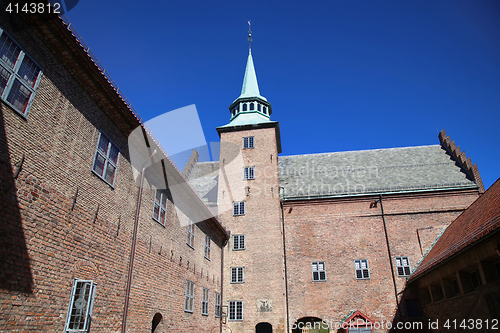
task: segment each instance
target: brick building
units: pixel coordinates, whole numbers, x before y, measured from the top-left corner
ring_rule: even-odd
[[[431,322],[436,329],[444,329],[454,332],[464,331],[492,332],[497,331],[500,316],[500,180],[498,180],[465,211],[451,223],[409,279],[403,300],[408,304],[410,319],[428,328]]]
[[[91,326],[92,332],[211,332],[219,330],[222,287],[222,250],[228,239],[228,234],[202,201],[185,182],[183,177],[164,154],[138,118],[65,22],[55,14],[10,14],[2,10],[0,14],[0,93],[0,221],[0,332],[88,332]],[[140,165],[132,164],[132,152],[145,156]],[[179,185],[174,192],[168,184]],[[202,222],[189,225],[189,219]],[[140,182],[144,170],[144,183]]]
[[[214,204],[218,201],[219,218],[233,234],[225,254],[224,305],[228,306],[226,330],[236,332],[318,332],[322,330],[355,332],[382,331],[394,320],[406,320],[406,303],[399,303],[408,277],[441,232],[484,191],[478,169],[443,131],[439,134],[439,145],[290,156],[277,156],[281,151],[279,123],[271,120],[272,105],[260,94],[251,52],[248,57],[241,95],[230,105],[230,123],[217,128],[221,141],[219,162],[206,162],[195,164],[190,179],[199,195]]]

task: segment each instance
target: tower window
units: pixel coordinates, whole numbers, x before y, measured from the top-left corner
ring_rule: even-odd
[[[243,201],[241,202],[234,202],[233,205],[233,215],[237,216],[240,215],[245,215],[245,202]]]
[[[15,110],[26,117],[32,103],[39,83],[42,75],[42,70],[17,44],[4,30],[0,28],[0,98]]]
[[[243,105],[242,111],[247,111],[247,103],[243,103],[243,104],[242,107]]]
[[[243,149],[255,148],[254,147],[254,137],[252,136],[250,137],[244,137],[243,140]]]
[[[254,167],[244,167],[244,178],[245,180],[254,179]]]
[[[243,320],[243,301],[229,301],[229,307],[228,305],[229,310],[228,319],[236,321],[237,320]]]
[[[233,251],[241,250],[245,250],[245,235],[233,235]]]
[[[260,111],[261,111],[261,105],[259,104],[257,104],[257,110]]]
[[[396,257],[396,264],[398,276],[401,277],[409,276],[411,272],[410,267],[409,261],[408,257],[404,256],[402,257]]]
[[[243,283],[244,281],[244,267],[231,267],[231,283]]]
[[[255,108],[254,103],[250,103],[250,110],[254,110]]]
[[[264,105],[263,110],[264,114],[267,114],[267,107],[265,106]]]
[[[368,279],[370,278],[369,274],[369,270],[367,260],[355,260],[355,267],[356,279]]]
[[[313,262],[312,265],[312,269],[313,281],[325,281],[326,279],[326,275],[325,264],[322,260],[321,262]]]

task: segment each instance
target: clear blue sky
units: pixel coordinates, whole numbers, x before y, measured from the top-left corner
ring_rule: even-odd
[[[253,34],[252,50],[261,93],[273,106],[272,120],[279,120],[284,155],[439,144],[438,133],[443,128],[478,166],[487,188],[500,176],[500,128],[500,1],[461,1],[457,0],[423,1],[239,1],[110,1],[82,0],[66,15],[142,117],[147,120],[166,112],[192,104],[196,105],[207,141],[219,141],[215,127],[229,123],[228,107],[240,94],[248,51],[247,21],[251,19]]]

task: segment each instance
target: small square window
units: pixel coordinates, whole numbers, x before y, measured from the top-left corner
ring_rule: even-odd
[[[207,234],[205,237],[205,246],[204,250],[205,256],[206,259],[210,260],[211,252],[211,240],[209,236]]]
[[[355,260],[355,269],[356,279],[368,279],[370,278],[368,265],[367,260]]]
[[[221,295],[219,293],[215,293],[215,317],[220,317],[221,315]]]
[[[154,205],[153,214],[152,218],[161,224],[161,225],[165,226],[166,218],[167,204],[168,198],[167,200],[167,195],[163,190],[157,189],[155,193]]]
[[[100,132],[98,143],[95,154],[93,166],[92,170],[96,174],[106,182],[113,187],[115,181],[120,150],[118,148],[103,132]]]
[[[247,149],[254,148],[254,137],[252,136],[250,137],[244,137],[243,140],[243,149]]]
[[[187,245],[194,249],[195,241],[195,227],[194,223],[191,222],[193,221],[188,221],[187,230],[187,237],[186,241]]]
[[[1,27],[0,29],[0,96],[3,101],[22,115],[26,117],[29,111],[42,75],[42,70],[17,44]]]
[[[205,288],[203,288],[202,306],[202,312],[201,310],[202,315],[204,315],[208,316],[209,295],[209,289]]]
[[[73,284],[65,327],[65,332],[88,332],[90,329],[91,319],[95,290],[95,285],[92,281],[75,279]]]
[[[245,250],[245,235],[233,235],[233,249],[234,251],[241,250]]]
[[[229,312],[228,317],[229,320],[235,321],[239,320],[243,320],[243,301],[229,301],[228,312]]]
[[[245,180],[254,179],[254,167],[244,167],[244,178]]]
[[[404,256],[399,256],[401,257],[396,257],[396,264],[397,272],[399,277],[406,277],[410,275],[411,271],[408,257]]]
[[[240,215],[245,215],[245,202],[243,201],[241,202],[234,202],[233,205],[233,215],[237,216]]]
[[[231,283],[243,283],[244,281],[244,267],[232,267],[231,270]]]
[[[321,261],[322,262],[313,262],[312,265],[312,269],[313,281],[326,281],[326,276],[325,263]]]
[[[194,283],[188,280],[186,280],[185,299],[185,309],[184,307],[185,312],[189,312],[192,313],[193,311],[194,291]]]

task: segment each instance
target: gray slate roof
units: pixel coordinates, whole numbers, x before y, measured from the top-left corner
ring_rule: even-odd
[[[193,189],[207,205],[212,206],[217,204],[218,181],[219,169],[219,162],[218,161],[214,162],[198,162],[193,169],[189,176],[188,182]]]
[[[402,192],[419,190],[440,189],[476,186],[440,145],[382,149],[301,155],[283,156],[278,156],[280,175],[280,186],[284,188],[284,199],[304,198],[392,192]]]

